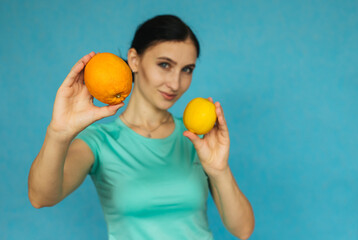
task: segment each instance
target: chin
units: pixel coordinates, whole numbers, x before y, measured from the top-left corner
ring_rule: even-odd
[[[160,108],[163,110],[167,110],[171,108],[174,104],[175,103],[172,103],[168,104],[163,104]]]
[[[176,100],[174,101],[163,101],[161,102],[157,105],[159,109],[163,110],[167,110],[173,106],[175,104]]]

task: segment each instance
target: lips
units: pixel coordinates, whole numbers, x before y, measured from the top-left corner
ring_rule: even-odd
[[[177,95],[175,94],[170,94],[165,92],[161,92],[160,90],[160,92],[165,99],[170,100],[174,99]]]

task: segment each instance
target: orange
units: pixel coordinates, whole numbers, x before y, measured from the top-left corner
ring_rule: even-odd
[[[215,105],[207,99],[198,97],[191,100],[187,105],[184,111],[183,120],[185,126],[189,131],[199,135],[208,133],[214,126],[217,118],[215,109]]]
[[[100,53],[92,57],[85,67],[84,72],[84,78],[85,84],[88,90],[93,97],[102,102],[111,105],[119,104],[121,102],[130,94],[132,87],[132,74],[131,70],[125,61],[119,57],[114,54],[110,53]]]

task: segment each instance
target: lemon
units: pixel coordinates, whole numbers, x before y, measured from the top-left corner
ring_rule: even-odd
[[[208,133],[214,126],[217,118],[215,109],[215,105],[207,99],[199,97],[191,100],[187,105],[184,111],[183,117],[183,121],[185,126],[189,131],[199,135]]]

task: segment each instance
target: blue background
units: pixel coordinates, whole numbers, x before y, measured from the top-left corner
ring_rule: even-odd
[[[255,231],[250,239],[358,239],[358,78],[358,1],[301,1],[297,0],[227,1],[129,1],[34,1],[2,0],[0,6],[0,94],[1,98],[0,129],[0,239],[106,239],[106,227],[94,186],[89,178],[70,196],[54,207],[38,209],[32,207],[27,196],[27,177],[32,162],[41,148],[47,126],[51,120],[52,108],[57,90],[75,62],[90,51],[111,52],[125,57],[137,25],[154,15],[168,13],[178,15],[195,31],[201,44],[202,54],[198,61],[191,87],[170,111],[180,117],[186,105],[194,97],[211,97],[222,103],[229,128],[231,140],[230,165],[239,186],[253,206],[256,222]],[[210,225],[216,239],[236,239],[224,227],[211,196],[208,200],[208,214]],[[113,117],[101,121],[112,121]]]

